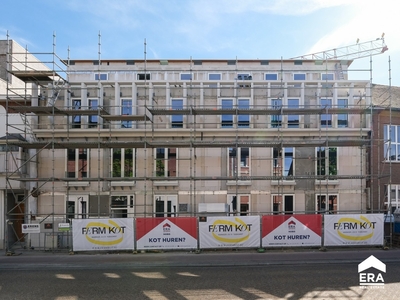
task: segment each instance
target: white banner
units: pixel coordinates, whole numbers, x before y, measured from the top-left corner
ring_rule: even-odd
[[[73,251],[108,250],[134,250],[134,237],[133,218],[119,218],[117,219],[72,219],[73,243]]]
[[[136,218],[136,226],[137,248],[138,250],[147,249],[193,249],[197,248],[197,219],[194,217],[181,217],[177,218]]]
[[[282,215],[262,216],[262,247],[288,247],[321,246],[322,238],[321,239],[322,231],[322,220],[321,215],[315,214],[310,215]]]
[[[324,215],[324,246],[366,245],[383,245],[383,235],[384,229],[383,214],[350,214],[346,215]]]
[[[40,233],[40,224],[22,224],[22,233]]]
[[[200,248],[204,249],[207,248],[219,248],[224,247],[228,248],[253,247],[260,247],[260,217],[256,216],[248,216],[226,217],[199,217]]]

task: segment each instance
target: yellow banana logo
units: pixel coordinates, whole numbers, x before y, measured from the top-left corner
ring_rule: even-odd
[[[235,218],[235,222],[227,220],[216,220],[212,225],[215,229],[218,225],[222,225],[230,231],[229,229],[233,230],[233,228],[237,228],[236,229],[240,228],[240,231],[245,231],[246,235],[236,238],[221,237],[214,232],[212,232],[212,236],[217,240],[221,242],[228,243],[239,243],[248,240],[248,239],[250,235],[250,227],[239,218]]]
[[[364,235],[359,236],[355,236],[342,233],[341,230],[345,227],[341,225],[347,223],[353,224],[353,227],[358,226],[355,228],[366,229],[371,229],[371,230],[375,228],[374,224],[364,216],[360,216],[360,220],[353,218],[347,218],[347,217],[339,219],[338,223],[334,225],[337,227],[337,231],[338,235],[344,239],[354,241],[361,241],[370,239],[374,234],[373,230],[369,233]]]
[[[124,230],[115,222],[111,220],[109,220],[109,224],[107,224],[99,222],[91,222],[86,225],[86,232],[89,232],[91,227],[100,227],[106,230],[108,229],[110,232],[112,228],[114,232],[117,231],[123,234]],[[86,233],[86,239],[91,243],[98,245],[105,246],[109,246],[118,244],[122,242],[123,240],[123,235],[119,238],[115,240],[109,241],[103,241],[91,238]],[[108,225],[111,224],[112,226]]]

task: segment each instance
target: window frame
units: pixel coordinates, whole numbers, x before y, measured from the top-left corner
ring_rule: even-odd
[[[136,77],[138,81],[144,81],[151,80],[151,73],[137,73],[137,76]]]
[[[228,194],[227,197],[227,203],[229,207],[229,216],[249,216],[251,211],[251,195],[249,194]],[[244,199],[244,201],[241,200]],[[238,200],[239,197],[239,202]],[[239,211],[238,209],[239,206]]]
[[[110,169],[112,178],[134,178],[136,175],[136,148],[115,148],[111,149],[111,158],[110,165],[111,163]],[[116,156],[118,149],[120,152],[120,161],[118,165],[119,166],[118,170],[119,170],[117,174],[116,171],[114,166],[116,166],[118,161]],[[130,169],[130,170],[127,171],[127,160],[129,163],[129,155],[131,155],[131,164],[129,165]],[[128,150],[132,152],[129,154]],[[129,173],[127,174],[126,172],[130,172],[130,175]],[[117,176],[118,173],[120,176]]]
[[[339,166],[338,162],[339,156],[339,147],[316,147],[315,150],[315,156],[316,160],[315,169],[315,174],[318,176],[337,176],[339,173]],[[331,167],[331,150],[335,149],[336,155],[335,154],[336,160],[336,166],[334,166],[335,174],[330,174]],[[325,152],[323,157],[319,155],[319,149],[325,149],[321,151]],[[328,170],[328,174],[326,174],[326,170]],[[327,152],[326,149],[327,149],[329,150]],[[323,166],[322,164],[323,161]]]
[[[81,128],[82,124],[82,117],[79,113],[78,115],[73,115],[71,116],[72,128]],[[81,110],[82,108],[82,99],[80,98],[73,98],[71,99],[72,105],[72,110]]]
[[[100,102],[98,98],[91,98],[89,99],[88,100],[88,106],[90,110],[98,110],[99,106],[99,102]],[[89,115],[88,118],[89,128],[92,127],[97,127],[99,119],[99,117],[96,113],[96,115]],[[94,104],[93,106],[93,102],[96,102],[95,106]]]
[[[189,81],[193,80],[194,74],[192,73],[180,73],[180,76],[179,77],[181,81]],[[188,76],[188,78],[184,78],[186,77]]]
[[[173,115],[175,114],[171,115],[171,128],[184,128],[184,115]],[[171,110],[183,110],[184,108],[185,103],[185,99],[181,98],[173,98],[169,101],[171,101]],[[174,102],[178,102],[176,101],[181,101],[181,105],[179,105],[179,108],[174,108]]]
[[[135,199],[134,194],[124,195],[126,194],[122,194],[120,195],[110,195],[110,213],[112,218],[130,218],[134,217],[135,213]],[[115,199],[115,203],[117,198],[126,198],[126,203],[120,204],[120,205],[113,203],[113,199]],[[125,200],[121,200],[124,201],[125,203]]]
[[[287,117],[287,128],[300,128],[300,115],[296,115],[288,114]],[[298,98],[288,98],[287,101],[288,102],[287,105],[288,109],[294,108],[295,110],[296,108],[299,109],[300,107],[300,99]],[[294,105],[289,102],[294,102],[292,101],[297,101],[297,105]]]
[[[307,77],[307,74],[305,73],[293,73],[293,80],[296,81],[305,81]],[[300,78],[295,78],[297,77],[302,77]]]
[[[220,116],[220,123],[221,128],[234,128],[234,115],[222,114]],[[220,101],[221,109],[232,109],[233,111],[234,105],[234,98],[222,98],[218,100]],[[231,102],[231,106],[230,104],[229,107],[225,104],[223,104],[228,102],[229,101]]]
[[[67,178],[86,179],[90,177],[89,170],[90,172],[90,149],[88,148],[76,148],[74,149],[66,149],[66,176]],[[85,168],[86,172],[82,171],[78,171],[84,167],[80,168],[81,162],[82,159],[82,165],[86,162]],[[74,164],[70,163],[73,160],[69,158],[72,154],[72,150],[74,151]],[[70,172],[69,166],[73,166],[73,171],[71,170]],[[79,158],[84,156],[86,156],[86,159],[82,158],[83,159]],[[75,176],[70,176],[73,172]],[[80,153],[81,149],[83,153]],[[86,176],[84,176],[84,173],[86,173]]]
[[[99,81],[107,81],[108,79],[108,75],[110,74],[106,73],[95,73],[94,76],[94,80]]]
[[[128,116],[132,116],[133,114],[133,100],[129,98],[122,98],[121,100],[120,98],[121,107],[121,111],[120,109],[121,116],[125,116],[124,115]],[[125,129],[126,128],[132,128],[132,121],[123,120],[122,122],[121,120],[121,128]]]
[[[248,80],[252,80],[252,74],[250,73],[237,73],[237,77],[236,75],[237,80],[244,80],[244,81]]]
[[[71,194],[65,196],[65,216],[68,223],[72,219],[84,219],[88,218],[89,214],[89,195],[75,195]],[[73,212],[69,211],[69,210],[72,205],[73,205]]]
[[[400,125],[394,125],[384,124],[383,128],[384,132],[383,131],[384,141],[384,160],[387,162],[400,162]],[[394,152],[394,154],[391,153]],[[390,150],[389,148],[390,145]]]
[[[222,73],[208,73],[208,80],[211,81],[218,81],[222,80]],[[218,79],[216,78],[209,78],[212,76],[216,76],[216,75],[220,77]]]
[[[275,193],[271,194],[271,212],[275,215],[290,215],[295,214],[295,194],[280,194]],[[286,197],[291,197],[292,202],[291,207],[292,205],[292,210],[287,210],[286,207]],[[277,203],[279,206],[283,206],[281,207],[277,207]]]
[[[270,118],[270,124],[271,128],[282,128],[283,126],[283,116],[282,114],[278,114],[276,115],[271,115]],[[274,109],[280,112],[283,106],[283,99],[281,98],[273,98],[275,99],[271,99],[271,109]]]
[[[337,214],[339,209],[339,194],[331,193],[327,194],[316,194],[315,197],[315,213],[318,214]],[[321,205],[318,200],[322,198],[320,197],[325,197],[325,202],[324,209],[322,209]],[[332,203],[332,204],[329,203],[332,199],[332,201],[336,200],[336,203]],[[328,199],[328,204],[329,205],[326,205],[326,199]]]
[[[295,147],[285,147],[281,148],[277,147],[273,147],[272,150],[272,157],[273,161],[272,166],[272,172],[273,176],[279,177],[283,177],[285,181],[293,181],[293,179],[289,180],[285,178],[295,176]],[[291,158],[291,163],[289,168],[287,160],[288,158],[292,157]],[[281,156],[274,157],[276,153],[282,153]],[[290,169],[293,171],[290,175]],[[290,150],[291,148],[291,152],[289,152]],[[287,169],[287,173],[286,175],[286,171]],[[289,154],[291,153],[291,156]],[[281,162],[281,164],[278,163]]]
[[[348,128],[349,126],[349,116],[346,112],[346,114],[338,114],[337,117],[337,128]],[[349,107],[349,103],[348,98],[338,98],[337,101],[337,108],[340,109],[345,109]],[[345,104],[340,102],[344,102],[345,100]],[[341,124],[342,123],[344,124]]]
[[[333,73],[321,73],[321,80],[324,81],[331,81],[335,80],[335,74]]]
[[[385,187],[385,199],[384,204],[387,209],[388,212],[393,214],[396,209],[400,208],[400,184],[386,184]],[[392,195],[392,191],[394,191],[394,196]]]
[[[323,128],[332,128],[334,123],[333,118],[333,114],[322,114],[321,112],[320,117],[320,127]],[[319,102],[321,108],[324,109],[328,108],[328,109],[333,107],[333,98],[321,98]],[[323,104],[323,101],[330,102],[326,104]]]
[[[227,171],[228,177],[231,177],[233,179],[237,177],[246,177],[251,176],[251,148],[247,147],[240,147],[236,148],[230,147],[231,148],[227,148]],[[247,151],[248,157],[247,155],[247,161],[245,156],[245,158],[246,164],[242,165],[243,156],[246,152]],[[234,151],[235,155],[231,155]]]
[[[154,171],[155,177],[162,178],[173,178],[178,177],[178,148],[155,148],[154,151]],[[158,157],[160,152],[160,156],[162,154],[160,150],[163,150],[163,157]],[[174,176],[170,175],[171,169],[174,173],[175,172]],[[175,160],[175,165],[173,168],[172,165]],[[161,165],[162,169],[158,170]],[[170,150],[175,150],[175,152],[171,151]]]
[[[177,195],[167,195],[162,194],[158,195],[154,195],[153,209],[153,213],[154,217],[177,217],[179,212],[178,199]],[[162,201],[164,207],[162,212],[157,210],[161,207],[161,203]],[[170,202],[170,208],[168,203],[168,202]]]
[[[278,79],[278,73],[264,73],[264,80],[269,81],[277,81]],[[274,78],[266,78],[270,76],[271,76]]]

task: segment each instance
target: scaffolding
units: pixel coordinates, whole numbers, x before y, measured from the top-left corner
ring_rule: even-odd
[[[369,156],[372,151],[371,125],[374,106],[372,96],[372,55],[383,53],[387,48],[382,37],[368,54],[371,58],[371,80],[348,80],[348,68],[355,57],[307,56],[284,60],[148,60],[144,42],[144,58],[137,60],[109,60],[101,58],[101,36],[99,32],[98,58],[94,60],[61,59],[56,53],[56,38],[53,34],[53,51],[49,53],[31,53],[12,49],[13,42],[7,36],[6,49],[7,90],[6,95],[6,158],[5,224],[6,252],[21,243],[24,247],[53,248],[65,243],[65,237],[57,235],[57,224],[69,222],[73,218],[108,217],[143,217],[194,216],[206,213],[199,211],[199,204],[227,203],[230,215],[249,215],[307,213],[363,213],[380,210],[371,201],[371,178],[378,178],[369,172]],[[16,219],[24,223],[39,223],[45,230],[50,242],[31,241],[27,246],[22,232],[16,232]],[[11,78],[15,78],[23,84],[17,87]],[[8,168],[13,161],[17,167]],[[51,59],[39,60],[42,55]]]

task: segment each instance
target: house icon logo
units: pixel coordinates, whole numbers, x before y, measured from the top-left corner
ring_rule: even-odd
[[[163,235],[170,235],[171,228],[170,224],[166,223],[163,225]]]
[[[295,232],[296,230],[296,224],[292,219],[288,224],[288,232]]]
[[[384,280],[381,272],[386,273],[386,265],[378,259],[372,255],[366,259],[358,265],[359,281],[360,286],[366,287],[367,286],[377,286],[384,287]],[[370,270],[371,268],[376,270]]]

